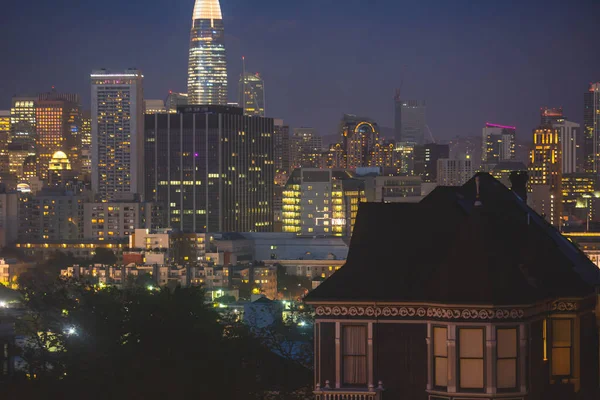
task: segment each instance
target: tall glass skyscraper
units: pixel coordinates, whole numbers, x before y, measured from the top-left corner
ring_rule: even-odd
[[[238,103],[244,110],[244,114],[250,116],[258,116],[265,117],[265,99],[264,82],[259,73],[255,73],[245,72],[240,78],[238,85],[238,90],[239,94]]]
[[[226,56],[224,41],[224,28],[219,0],[196,0],[193,15],[190,43],[188,71],[188,103],[194,105],[227,105],[227,79]]]

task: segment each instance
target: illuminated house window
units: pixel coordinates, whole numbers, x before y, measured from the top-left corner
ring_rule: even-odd
[[[572,320],[566,319],[554,319],[551,321],[552,327],[552,335],[551,366],[552,376],[556,376],[560,377],[573,375],[571,366],[572,362]]]
[[[342,364],[343,384],[348,385],[365,385],[367,382],[367,354],[366,350],[367,340],[367,327],[363,325],[347,325],[343,326],[342,339],[343,343]]]
[[[448,384],[448,359],[447,336],[447,328],[443,327],[434,327],[433,330],[434,341],[433,345],[434,347],[433,351],[434,357],[434,386],[441,388],[446,388]]]
[[[459,372],[458,370],[460,388],[468,390],[483,390],[484,386],[484,330],[481,328],[459,328]]]
[[[509,329],[497,329],[497,359],[496,364],[497,386],[498,389],[517,389],[517,359],[518,349],[517,328],[511,328]]]

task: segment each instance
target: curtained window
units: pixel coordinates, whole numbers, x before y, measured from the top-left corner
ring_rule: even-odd
[[[461,389],[473,390],[484,389],[484,329],[480,328],[459,328],[459,380]]]
[[[552,336],[551,340],[552,344],[551,355],[551,362],[552,376],[571,376],[572,348],[572,337],[573,321],[569,319],[551,319],[552,329]]]
[[[433,344],[434,366],[434,386],[442,388],[446,388],[448,384],[448,358],[447,335],[447,327],[433,327],[433,333],[434,339]]]
[[[496,365],[497,387],[499,389],[517,389],[517,357],[518,351],[517,328],[503,328],[501,329],[497,329],[497,356]]]
[[[364,325],[347,325],[343,326],[342,337],[342,364],[343,384],[350,385],[367,385],[367,327]]]

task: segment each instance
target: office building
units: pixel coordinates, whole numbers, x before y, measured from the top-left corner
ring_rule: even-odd
[[[227,105],[227,78],[226,55],[224,41],[224,29],[219,0],[196,0],[194,6],[190,39],[188,74],[188,100],[190,105]]]
[[[244,109],[244,115],[251,116],[258,116],[265,117],[265,91],[263,78],[257,73],[244,72],[244,74],[240,77],[238,85],[238,105]]]
[[[590,222],[594,222],[595,216],[599,210],[595,210],[594,206],[598,205],[598,200],[594,194],[596,190],[597,182],[597,177],[591,173],[564,173],[561,180],[562,200],[562,211],[563,221],[562,226],[563,230],[572,231],[590,231]]]
[[[516,161],[505,161],[494,165],[488,172],[496,179],[507,187],[511,187],[510,177],[513,172],[520,173],[527,173],[528,168],[524,163]]]
[[[397,152],[396,158],[398,161],[400,170],[400,174],[406,176],[414,175],[414,158],[415,144],[410,142],[397,142],[395,151]]]
[[[155,202],[166,207],[168,226],[185,232],[262,231],[272,231],[273,214],[272,210],[274,175],[273,148],[273,119],[243,116],[242,109],[224,106],[188,106],[180,109],[178,114],[145,115],[146,200]]]
[[[440,158],[437,162],[437,182],[439,186],[461,186],[471,179],[476,172],[476,168],[473,162],[470,158],[458,159]]]
[[[82,113],[81,128],[81,147],[80,151],[81,155],[81,162],[80,171],[82,175],[88,177],[88,180],[91,176],[91,166],[92,162],[91,149],[91,111],[85,111]]]
[[[157,99],[145,99],[144,102],[144,113],[146,114],[167,113],[168,111],[163,100]]]
[[[176,113],[178,107],[188,105],[188,97],[187,93],[182,93],[174,92],[170,91],[168,96],[165,102],[166,107],[169,113]]]
[[[462,187],[434,191],[421,202],[414,204],[390,204],[368,203],[361,207],[345,265],[311,292],[303,300],[315,309],[314,391],[316,400],[365,398],[371,400],[391,399],[470,400],[498,399],[593,400],[598,398],[600,307],[597,290],[600,280],[597,266],[556,229],[550,226],[505,187],[486,174],[480,174]]]
[[[579,171],[579,164],[581,144],[581,133],[579,124],[569,121],[561,117],[557,118],[552,125],[553,129],[557,129],[559,134],[559,138],[561,150],[561,156],[562,174],[571,174]]]
[[[554,108],[544,107],[540,109],[540,125],[552,125],[559,122],[559,121],[564,119],[563,115],[563,111],[562,107]]]
[[[379,129],[377,123],[369,118],[360,117],[350,114],[344,114],[341,124],[340,133],[341,131],[341,142],[344,152],[345,165],[342,167],[353,170],[357,168],[371,166],[377,166],[377,158],[375,154],[379,143]]]
[[[11,137],[10,136],[10,130],[11,126],[10,119],[10,110],[0,110],[0,175],[8,174],[10,172],[9,163],[9,145]]]
[[[13,244],[17,239],[18,235],[19,213],[18,215],[19,199],[19,194],[16,192],[6,191],[6,187],[0,188],[0,247],[4,248]]]
[[[283,232],[291,232],[301,236],[347,236],[351,234],[358,208],[358,202],[365,201],[364,182],[354,178],[350,172],[342,170],[307,168],[298,168],[292,172],[283,192],[282,211]]]
[[[395,100],[395,139],[399,142],[412,142],[418,144],[424,144],[425,140],[425,133],[427,128],[426,115],[426,102],[421,100],[401,100],[398,96]]]
[[[504,161],[511,161],[515,159],[515,149],[516,127],[487,123],[483,129],[482,142],[482,163],[492,165]]]
[[[584,172],[588,172],[597,174],[600,170],[599,166],[600,162],[600,82],[591,83],[587,92],[584,93],[584,121],[583,134],[584,138],[583,149],[583,166]]]
[[[92,107],[91,115],[92,119],[92,189],[100,201],[106,201],[111,200],[120,193],[143,193],[144,174],[143,169],[143,76],[139,70],[129,69],[122,72],[114,72],[104,69],[94,71],[91,75]]]
[[[101,203],[84,203],[83,235],[84,239],[104,240],[108,240],[128,237],[136,232],[136,229],[145,229],[149,230],[156,227],[151,223],[156,219],[153,216],[154,208],[152,203],[148,203],[137,201],[129,201],[123,200]]]
[[[548,126],[541,126],[533,131],[534,140],[530,158],[530,163],[528,168],[529,176],[529,188],[530,194],[528,197],[529,202],[534,210],[544,217],[554,226],[560,227],[560,220],[562,205],[562,179],[561,148],[558,130]]]
[[[50,186],[61,187],[66,185],[68,181],[74,179],[76,175],[75,171],[72,170],[72,166],[70,161],[65,153],[61,151],[56,151],[53,155],[48,164],[47,179],[47,185]]]
[[[273,152],[275,173],[277,174],[281,173],[288,174],[290,173],[290,135],[289,126],[284,124],[283,119],[275,119],[274,122],[273,144],[274,148]]]
[[[20,97],[12,97],[11,116],[11,140],[13,143],[18,142],[23,142],[31,144],[35,144],[36,126],[36,107],[37,97]]]
[[[36,128],[37,168],[38,176],[44,180],[48,178],[48,170],[49,164],[54,154],[60,151],[65,153],[72,161],[76,161],[78,167],[79,156],[81,145],[81,114],[79,97],[75,94],[58,93],[53,87],[51,92],[40,94],[36,104]]]
[[[414,151],[414,173],[422,178],[423,182],[437,182],[437,160],[445,158],[449,158],[449,146],[445,144],[428,143],[428,144],[415,146]]]
[[[290,156],[291,168],[317,168],[321,166],[321,161],[323,150],[323,145],[322,138],[317,135],[314,128],[304,127],[300,128],[294,128],[293,134],[290,140]]]
[[[21,194],[19,201],[19,229],[18,236],[20,241],[53,240],[74,240],[82,238],[83,216],[83,209],[84,197],[60,188],[47,188],[36,194]]]

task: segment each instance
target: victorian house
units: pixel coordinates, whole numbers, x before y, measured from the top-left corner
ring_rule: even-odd
[[[479,174],[461,187],[439,187],[417,204],[361,203],[346,264],[307,296],[306,301],[315,307],[315,398],[319,400],[460,400],[475,399],[534,400],[599,400],[599,298],[600,270],[573,244],[526,205],[526,176],[515,174],[512,191],[487,174]]]

